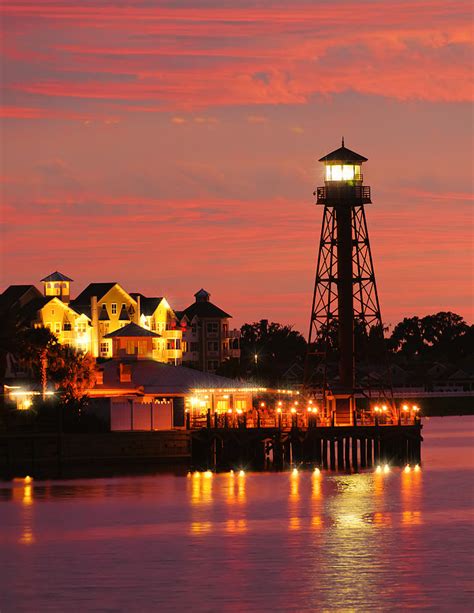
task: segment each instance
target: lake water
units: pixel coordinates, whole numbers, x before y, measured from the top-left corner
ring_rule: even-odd
[[[66,481],[0,483],[0,613],[23,611],[138,611],[356,611],[417,609],[439,611],[472,611],[474,607],[473,585],[474,417],[424,419],[423,465],[421,471],[393,469],[387,474],[372,471],[355,475],[337,475],[324,472],[318,477],[309,472],[269,474],[171,475]]]

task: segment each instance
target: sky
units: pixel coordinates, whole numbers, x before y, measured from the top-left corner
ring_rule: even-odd
[[[472,7],[467,0],[260,0],[162,0],[4,0],[2,8],[2,75],[1,188],[2,210],[0,290],[11,284],[35,283],[56,269],[73,278],[72,295],[76,295],[90,282],[118,281],[127,291],[166,296],[175,310],[187,307],[201,286],[211,293],[211,300],[233,315],[235,326],[265,318],[294,326],[305,334],[308,330],[322,212],[311,193],[324,181],[319,157],[337,148],[343,135],[346,146],[369,158],[363,168],[365,183],[372,187],[372,203],[366,210],[383,319],[392,326],[404,317],[453,310],[473,322],[473,256]]]

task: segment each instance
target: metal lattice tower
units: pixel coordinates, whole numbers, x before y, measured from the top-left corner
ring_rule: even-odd
[[[309,355],[318,355],[323,377],[321,385],[324,398],[330,398],[336,418],[340,424],[352,423],[355,406],[354,393],[360,386],[356,381],[354,328],[363,329],[367,335],[371,329],[384,336],[364,206],[371,203],[370,187],[364,186],[361,165],[368,159],[344,147],[344,139],[340,148],[320,159],[325,165],[325,186],[316,188],[317,204],[324,207],[308,342],[308,354],[305,371],[305,386],[314,388],[314,374],[321,371]],[[337,347],[339,351],[338,380],[328,381],[327,358],[331,333],[337,329]],[[391,389],[386,375],[386,382],[378,392],[386,398],[387,386]],[[366,390],[367,395],[371,396],[371,389]]]

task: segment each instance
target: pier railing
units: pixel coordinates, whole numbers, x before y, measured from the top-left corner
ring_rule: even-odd
[[[193,414],[186,412],[186,428],[191,431],[205,428],[224,429],[251,429],[274,428],[284,431],[289,431],[293,429],[325,428],[344,427],[338,425],[335,414],[327,415],[321,415],[313,413],[291,413],[284,412],[276,413],[258,411],[213,413],[209,410],[205,413]],[[361,413],[353,415],[352,426],[378,426],[415,425],[421,422],[418,414],[405,414],[397,418],[387,415]]]

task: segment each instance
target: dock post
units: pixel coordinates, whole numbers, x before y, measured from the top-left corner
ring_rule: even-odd
[[[380,444],[379,435],[375,433],[373,441],[374,447],[374,464],[378,465],[380,462]]]
[[[354,471],[354,472],[358,472],[358,461],[357,452],[358,442],[357,438],[354,434],[352,437],[352,467]],[[361,453],[362,451],[362,446],[361,448]]]
[[[365,437],[361,437],[360,440],[360,462],[361,468],[366,468],[367,464],[366,456],[367,452],[366,445],[366,441]]]
[[[351,437],[346,435],[345,440],[345,462],[346,472],[350,473],[351,471],[351,455],[350,451],[351,447]]]
[[[373,448],[372,439],[367,437],[366,442],[366,464],[368,468],[372,467],[373,465]]]
[[[186,418],[186,430],[190,430],[191,427],[190,422],[190,414],[188,410],[185,414]]]
[[[218,427],[218,416],[217,412],[215,413],[214,414],[214,428],[217,429]]]
[[[322,453],[323,467],[324,469],[328,469],[328,441],[325,437],[322,441]]]
[[[337,470],[336,469],[336,455],[335,442],[334,438],[331,438],[329,442],[330,450],[330,469],[333,471]]]
[[[343,438],[338,438],[337,441],[337,466],[339,471],[343,471],[344,469],[344,442]]]
[[[207,428],[210,428],[211,426],[211,410],[209,407],[207,410],[206,420],[206,424]]]

